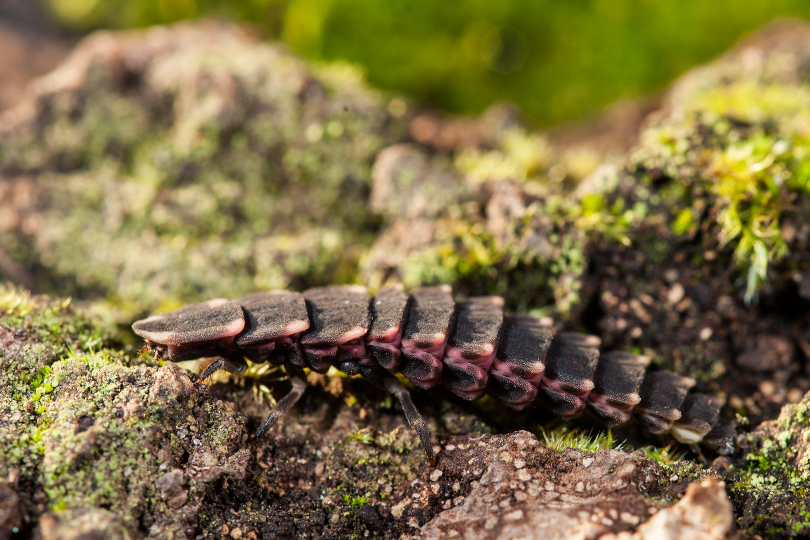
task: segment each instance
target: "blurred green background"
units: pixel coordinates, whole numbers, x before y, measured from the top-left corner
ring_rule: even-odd
[[[519,106],[533,125],[549,125],[568,120],[588,118],[609,102],[655,92],[686,70],[722,52],[742,36],[774,18],[789,16],[810,17],[810,2],[803,0],[462,0],[447,2],[432,0],[126,0],[47,0],[60,21],[79,29],[136,27],[214,15],[252,23],[311,59],[329,61],[341,59],[363,67],[372,85],[409,95],[427,105],[458,113],[477,113],[495,101],[511,101]]]

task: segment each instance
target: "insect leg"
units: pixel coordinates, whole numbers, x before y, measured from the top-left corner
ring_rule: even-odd
[[[286,361],[285,369],[292,384],[292,390],[275,404],[267,418],[255,433],[255,437],[260,437],[265,433],[281,418],[286,414],[289,410],[302,396],[307,385],[305,373],[298,367]]]
[[[435,465],[436,459],[431,440],[431,436],[423,417],[416,407],[407,388],[396,378],[384,370],[374,366],[360,366],[360,373],[363,377],[377,386],[382,388],[396,397],[399,401],[403,408],[404,413],[409,424],[417,433],[421,441],[422,445],[431,465]]]
[[[221,369],[233,374],[240,375],[244,374],[248,366],[243,360],[228,359],[221,356],[218,357],[206,367],[201,376],[199,382],[201,382],[211,376],[217,371]]]

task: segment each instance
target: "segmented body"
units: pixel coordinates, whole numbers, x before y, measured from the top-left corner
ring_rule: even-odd
[[[720,420],[720,398],[690,391],[695,381],[668,371],[647,371],[647,357],[619,351],[599,353],[600,338],[576,333],[554,334],[550,320],[523,315],[505,316],[501,297],[477,297],[455,304],[449,286],[425,287],[406,294],[401,286],[385,287],[372,298],[362,286],[347,285],[316,288],[301,293],[285,291],[258,292],[232,301],[216,299],[138,321],[132,326],[135,332],[146,339],[149,348],[172,361],[216,356],[202,378],[221,368],[237,374],[247,369],[243,358],[285,366],[294,383],[294,390],[278,404],[259,432],[266,431],[302,394],[304,368],[324,374],[332,365],[351,375],[359,374],[398,396],[410,421],[419,433],[430,457],[429,435],[406,390],[390,374],[399,373],[424,390],[441,385],[465,399],[475,399],[487,394],[511,408],[522,409],[539,402],[562,418],[575,418],[588,411],[610,427],[622,424],[634,418],[653,434],[671,433],[677,440],[689,444],[701,443],[722,452],[730,452],[734,426]]]

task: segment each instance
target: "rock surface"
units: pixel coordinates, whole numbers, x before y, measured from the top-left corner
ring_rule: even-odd
[[[810,33],[802,24],[770,31],[678,82],[621,161],[604,163],[602,151],[555,143],[522,127],[507,109],[495,109],[480,119],[447,119],[371,91],[348,67],[311,67],[285,50],[228,25],[209,23],[89,36],[58,70],[30,86],[30,99],[0,115],[0,276],[55,295],[32,298],[14,286],[0,288],[0,534],[18,529],[23,537],[129,536],[135,538],[513,537],[652,537],[674,527],[709,538],[733,535],[722,476],[742,535],[800,536],[810,531],[807,432],[810,347],[810,202],[806,164],[810,101],[804,84]],[[217,296],[236,296],[258,289],[358,281],[377,286],[392,279],[411,285],[447,282],[463,294],[502,294],[510,309],[555,314],[557,328],[599,332],[607,349],[641,350],[662,367],[695,377],[701,390],[724,395],[746,429],[738,454],[702,469],[694,455],[672,465],[656,450],[551,451],[525,431],[549,420],[538,411],[511,414],[488,402],[466,403],[435,392],[414,395],[442,449],[437,467],[430,468],[396,404],[369,385],[336,375],[314,376],[301,404],[261,441],[249,437],[287,386],[275,371],[253,366],[247,376],[200,386],[184,367],[139,358],[128,325],[139,314]],[[652,444],[631,427],[614,435],[635,445]],[[63,299],[70,293],[95,315],[77,315]]]
[[[662,506],[651,502],[653,496],[671,498],[678,493],[678,475],[673,475],[671,491],[658,492],[655,477],[667,474],[664,469],[649,466],[641,455],[606,449],[593,455],[571,450],[560,454],[541,445],[534,436],[525,432],[517,432],[502,440],[495,448],[486,439],[473,443],[485,452],[485,472],[473,482],[470,493],[453,508],[444,511],[421,529],[425,539],[460,538],[472,540],[530,538],[544,539],[561,538],[595,538],[601,535],[633,530]],[[724,538],[731,530],[732,519],[731,508],[721,484],[714,483],[716,504],[705,509],[717,524],[710,538]],[[639,528],[639,534],[646,535],[650,527],[659,531],[678,524],[677,520],[664,521],[663,526],[650,523],[663,520],[658,516],[670,511],[663,511]],[[691,502],[695,491],[690,483],[686,497],[673,508],[702,507]],[[704,515],[693,515],[686,522],[693,523],[699,528],[709,522]],[[431,474],[441,478],[442,464]],[[715,517],[710,513],[722,507],[721,517]]]
[[[708,478],[700,483],[694,482],[688,486],[686,493],[678,503],[657,513],[639,527],[634,534],[624,532],[619,534],[602,536],[601,540],[721,540],[729,537],[732,530],[733,520],[732,507],[725,492],[724,483]]]

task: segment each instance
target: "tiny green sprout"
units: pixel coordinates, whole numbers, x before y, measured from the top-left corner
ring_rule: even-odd
[[[374,439],[371,428],[363,428],[354,430],[350,433],[350,437],[354,440],[366,445],[371,445],[374,441]]]
[[[547,428],[539,428],[546,446],[557,451],[562,451],[569,448],[572,448],[586,452],[593,453],[603,449],[622,448],[623,443],[618,443],[613,437],[611,430],[607,430],[607,432],[594,434],[590,431],[586,432],[575,428],[570,428],[566,426],[554,426]]]
[[[30,293],[22,289],[9,284],[0,285],[0,308],[5,314],[20,317],[26,317],[35,307],[31,300]]]
[[[679,213],[672,224],[672,229],[675,234],[680,235],[685,234],[691,231],[695,225],[695,222],[692,208],[686,208]]]
[[[665,465],[671,465],[683,460],[686,454],[686,451],[676,451],[670,446],[662,448],[649,445],[639,448],[638,450],[642,451],[647,458],[662,464]]]
[[[389,394],[383,399],[383,400],[380,405],[380,408],[384,410],[388,410],[392,408],[394,403],[393,397]]]
[[[366,494],[366,495],[354,497],[351,500],[351,506],[356,507],[363,507],[369,500],[369,494]]]

